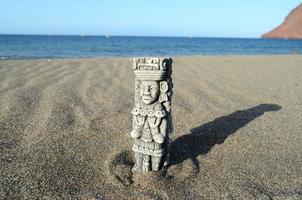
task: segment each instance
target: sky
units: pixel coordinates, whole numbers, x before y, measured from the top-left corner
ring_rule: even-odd
[[[231,37],[258,38],[262,34],[271,30],[281,23],[291,10],[300,4],[302,0],[148,0],[41,0],[0,0],[0,34],[36,34],[59,35],[116,35],[149,36],[181,36],[204,37]]]

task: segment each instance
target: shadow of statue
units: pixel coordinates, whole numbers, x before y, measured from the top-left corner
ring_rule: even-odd
[[[229,136],[253,120],[267,112],[280,110],[282,107],[278,105],[274,104],[260,104],[260,105],[244,110],[240,110],[225,116],[220,117],[215,119],[215,120],[205,124],[192,129],[189,134],[184,135],[178,138],[171,143],[170,150],[170,162],[169,166],[179,164],[188,159],[191,159],[193,163],[199,172],[199,163],[196,156],[200,155],[207,154],[215,144],[222,144],[227,138]]]

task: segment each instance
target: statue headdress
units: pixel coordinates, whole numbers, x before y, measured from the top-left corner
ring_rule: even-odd
[[[172,64],[172,59],[170,58],[135,58],[133,62],[133,66],[135,75],[138,80],[150,80],[159,81],[164,80],[170,76],[172,72],[171,68]]]

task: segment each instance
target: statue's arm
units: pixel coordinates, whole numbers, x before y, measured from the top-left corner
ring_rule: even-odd
[[[131,137],[135,139],[139,138],[141,134],[141,131],[143,123],[142,120],[143,120],[142,117],[136,116],[138,115],[133,115],[133,121],[132,126]]]
[[[165,138],[167,135],[167,119],[165,118],[163,118],[160,125],[160,132]]]

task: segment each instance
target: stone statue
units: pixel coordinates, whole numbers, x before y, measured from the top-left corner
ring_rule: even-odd
[[[138,58],[134,60],[133,65],[135,76],[135,106],[132,111],[133,117],[133,127],[131,132],[131,136],[134,140],[133,150],[135,153],[135,164],[131,171],[135,172],[139,172],[158,171],[168,164],[168,152],[170,140],[169,139],[169,135],[172,131],[171,101],[172,95],[172,81],[171,77],[172,69],[172,58]]]

